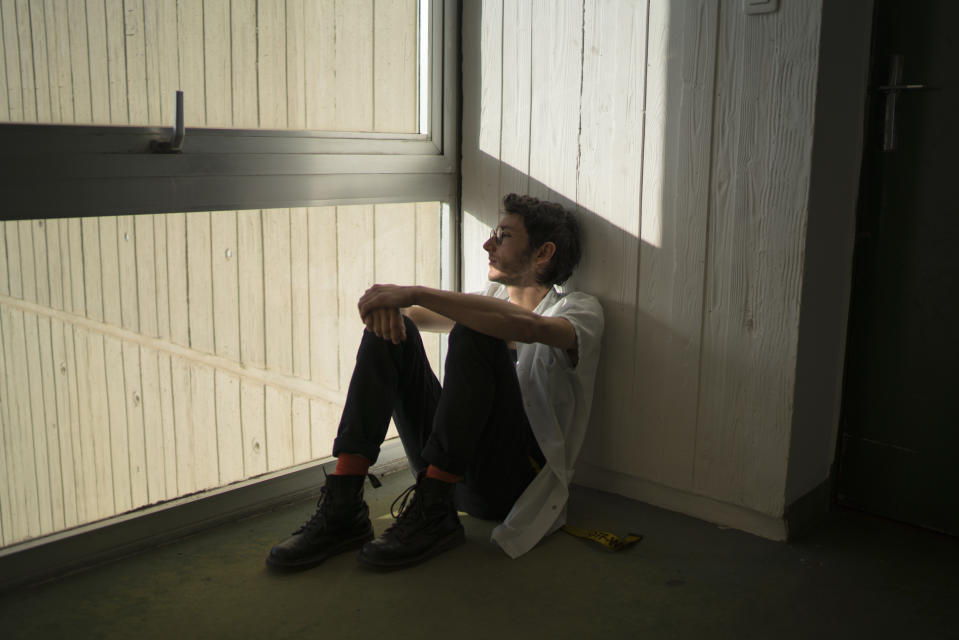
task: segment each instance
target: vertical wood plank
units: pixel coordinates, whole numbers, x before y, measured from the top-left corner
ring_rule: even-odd
[[[11,544],[15,541],[11,516],[14,502],[14,497],[12,491],[12,480],[8,471],[8,458],[11,454],[10,448],[12,443],[13,436],[8,407],[7,369],[2,326],[4,314],[0,313],[0,396],[4,400],[0,405],[0,545],[5,546]],[[1,92],[0,97],[6,97]],[[0,73],[4,72],[0,66]]]
[[[134,216],[117,216],[118,267],[121,322],[123,327],[136,332],[140,332],[137,262],[137,243]]]
[[[2,42],[4,58],[4,77],[6,81],[6,91],[3,96],[4,100],[8,105],[8,117],[11,122],[24,122],[23,95],[20,74],[20,48],[18,42],[16,6],[14,0],[1,0],[0,5],[0,18],[2,18]]]
[[[206,103],[206,125],[210,127],[232,127],[233,113],[231,82],[231,43],[230,6],[228,0],[206,0],[203,4],[204,36],[203,44]]]
[[[267,129],[280,129],[286,127],[287,104],[286,51],[285,43],[286,27],[285,4],[284,0],[260,0],[257,4],[257,57],[259,108],[259,127]]]
[[[66,222],[62,220],[45,220],[42,231],[46,248],[46,262],[48,270],[49,286],[49,304],[53,309],[64,310],[64,279],[70,277],[63,268],[63,251],[60,245],[61,237],[61,228]]]
[[[154,503],[173,496],[167,492],[166,466],[167,455],[172,456],[172,450],[168,455],[164,440],[163,407],[161,403],[159,360],[157,352],[147,348],[140,348],[141,399],[143,414],[144,444],[146,462],[148,503]]]
[[[115,496],[114,467],[111,449],[111,432],[105,352],[104,338],[98,334],[77,330],[84,336],[82,342],[85,349],[86,377],[79,391],[82,400],[87,402],[81,402],[81,423],[84,430],[84,449],[85,469],[89,471],[92,465],[93,511],[88,514],[91,519],[105,518],[118,512],[117,506],[124,504],[124,495]],[[88,458],[91,464],[86,463]]]
[[[47,221],[37,220],[29,223],[32,230],[34,269],[36,284],[36,300],[39,305],[50,306],[50,280],[46,229]]]
[[[34,1],[28,3],[29,11],[30,38],[33,54],[33,68],[29,71],[33,74],[35,85],[35,97],[37,113],[37,122],[53,122],[50,97],[49,56],[45,24],[45,9],[43,3]]]
[[[69,10],[66,0],[45,0],[48,41],[51,45],[50,53],[52,118],[55,122],[70,123],[74,122],[74,101],[75,97],[70,56],[71,51]]]
[[[20,66],[19,71],[22,94],[21,101],[23,112],[24,122],[37,122],[37,102],[36,98],[37,88],[34,73],[34,54],[31,29],[30,10],[30,3],[26,0],[16,0],[15,8],[16,16],[16,37],[19,43],[19,56]]]
[[[533,30],[531,68],[531,82],[534,86],[531,107],[530,148],[530,176],[535,182],[531,182],[530,193],[537,197],[567,203],[575,199],[580,101],[580,83],[582,58],[583,8],[581,3],[567,2],[556,4],[542,0],[533,0],[532,21],[538,27]]]
[[[110,124],[129,124],[130,120],[128,97],[126,47],[126,27],[124,23],[124,9],[123,2],[105,2],[106,24],[106,37],[109,96]]]
[[[50,533],[53,529],[53,503],[48,452],[48,432],[44,402],[44,394],[41,365],[40,342],[38,322],[37,316],[31,313],[18,313],[17,323],[19,331],[22,322],[22,328],[26,359],[25,377],[27,381],[26,396],[23,401],[29,405],[27,429],[34,459],[36,489],[41,533]]]
[[[180,52],[178,40],[177,0],[144,0],[144,23],[146,35],[145,49],[148,78],[149,110],[151,123],[170,125],[174,122],[175,108],[175,91],[181,88],[179,66]],[[191,95],[189,104],[190,114],[194,112],[194,102]]]
[[[5,245],[7,256],[7,260],[9,291],[9,295],[14,298],[23,298],[23,282],[21,274],[22,270],[20,252],[20,241],[19,222],[15,221],[4,222],[5,241]]]
[[[311,450],[313,459],[318,459],[332,455],[332,445],[337,432],[338,422],[342,408],[322,400],[316,399],[310,399]]]
[[[110,76],[108,54],[107,18],[104,4],[98,0],[86,0],[86,45],[88,52],[88,68],[90,88],[91,116],[90,122],[97,124],[112,124],[110,108]]]
[[[259,210],[237,211],[239,300],[240,346],[241,362],[263,368],[266,361],[264,324],[265,320],[264,293],[263,238],[262,215]]]
[[[82,238],[82,246],[80,251],[83,261],[83,267],[84,281],[83,292],[87,317],[102,322],[104,318],[104,311],[102,291],[100,248],[100,220],[96,218],[83,218],[81,222]]]
[[[256,0],[233,0],[230,4],[232,30],[231,53],[231,83],[233,118],[233,126],[239,128],[256,128],[259,124],[258,103],[256,43]]]
[[[57,429],[59,441],[59,461],[62,471],[62,484],[64,519],[64,526],[69,527],[78,525],[78,486],[77,469],[75,463],[75,445],[77,438],[78,417],[76,411],[75,402],[71,403],[71,386],[76,384],[71,379],[75,372],[67,351],[68,345],[65,334],[72,331],[61,321],[54,318],[51,322],[51,341],[55,383],[54,382],[57,423]]]
[[[190,364],[190,392],[192,397],[191,406],[192,410],[193,456],[195,467],[196,487],[201,490],[216,487],[220,478],[217,438],[218,430],[216,409],[214,369],[202,365]]]
[[[304,56],[306,119],[306,128],[317,130],[332,130],[335,126],[335,37],[334,0],[311,0],[305,4],[304,22],[306,26],[306,33],[311,35],[305,39]]]
[[[311,442],[312,428],[310,418],[310,403],[308,398],[294,394],[292,398],[292,445],[293,463],[297,464],[309,461],[311,457]]]
[[[241,418],[240,378],[216,369],[215,380],[217,445],[219,465],[219,484],[224,485],[244,478],[244,459],[242,425]]]
[[[253,477],[268,471],[267,458],[265,422],[265,389],[262,385],[242,378],[240,382],[241,392],[241,414],[243,437],[243,455],[244,477]]]
[[[204,80],[205,73],[204,54],[204,21],[203,2],[176,2],[177,38],[179,86],[184,92],[185,96],[190,96],[190,118],[194,126],[207,126],[206,94]]]
[[[336,71],[333,95],[336,101],[334,125],[336,130],[371,131],[373,126],[373,100],[372,77],[373,45],[372,30],[373,8],[372,0],[356,0],[349,3],[336,3],[334,19],[335,25],[335,67]]]
[[[71,283],[70,296],[71,303],[69,309],[77,315],[86,316],[86,282],[83,234],[83,227],[80,219],[74,218],[67,221],[67,245],[69,249],[69,267]]]
[[[287,80],[286,111],[286,126],[292,129],[302,129],[306,127],[305,72],[305,41],[307,37],[316,37],[305,32],[305,13],[304,0],[286,0],[285,13],[286,76]]]
[[[498,219],[500,204],[500,163],[502,63],[501,52],[503,17],[503,0],[486,0],[464,5],[463,26],[464,56],[479,55],[481,59],[464,62],[480,71],[463,85],[463,174],[473,177],[463,182],[462,197],[463,217],[461,230],[463,290],[470,292],[484,289],[487,284],[487,256],[480,248]]]
[[[292,393],[284,389],[280,389],[267,385],[265,393],[267,456],[267,466],[270,471],[286,468],[293,464],[292,404]]]
[[[190,346],[189,325],[187,251],[186,224],[186,213],[172,213],[161,216],[166,222],[166,266],[168,294],[169,326],[169,336],[175,342],[184,346]]]
[[[238,252],[237,237],[237,214],[233,211],[219,211],[210,213],[212,249],[211,255],[213,272],[212,288],[213,292],[213,317],[216,354],[237,362],[240,360],[240,349],[239,318],[242,312],[239,308]]]
[[[159,292],[157,287],[156,256],[154,240],[155,221],[153,215],[139,215],[133,217],[134,226],[133,230],[136,280],[136,314],[140,333],[146,336],[158,337],[158,302]]]
[[[177,457],[177,446],[176,413],[174,407],[173,378],[173,368],[171,356],[165,353],[157,353],[160,413],[162,426],[163,474],[165,485],[165,497],[170,498],[187,492],[185,487],[181,490],[179,486],[179,470],[180,463]]]
[[[38,302],[38,294],[37,275],[33,237],[33,225],[31,221],[20,221],[16,223],[19,239],[20,265],[20,273],[22,285],[22,296],[25,301]]]
[[[440,278],[441,274],[440,219],[441,211],[439,201],[415,204],[415,283],[436,288],[441,287]],[[434,372],[440,374],[440,344],[441,338],[440,334],[424,333],[423,337],[424,347]]]
[[[186,214],[187,240],[187,278],[189,329],[190,346],[194,349],[208,353],[215,353],[211,241],[210,212],[194,212]]]
[[[129,121],[132,125],[163,124],[158,120],[150,122],[150,113],[149,96],[147,86],[149,82],[156,82],[156,77],[151,78],[147,74],[145,21],[143,0],[123,0],[125,48],[126,66],[126,92]]]
[[[123,364],[126,427],[128,432],[128,448],[127,453],[130,477],[129,479],[133,509],[149,503],[149,491],[148,484],[151,460],[147,459],[145,422],[141,376],[142,365],[139,346],[126,342],[121,343]]]
[[[413,133],[417,131],[418,54],[417,49],[417,2],[413,0],[380,0],[374,3],[374,24],[373,90],[374,130],[380,132],[398,132]]]
[[[305,379],[311,378],[310,319],[309,256],[307,210],[303,208],[290,209],[291,318],[292,344],[292,375]]]
[[[774,21],[755,21],[724,4],[721,8],[716,80],[712,197],[706,271],[707,275],[694,484],[696,491],[779,517],[783,510],[795,374],[804,235],[808,206],[809,164],[819,32],[821,11],[804,4],[783,4]],[[788,117],[772,115],[767,105],[789,105]]]
[[[130,510],[133,506],[133,489],[131,479],[130,439],[126,400],[126,385],[121,341],[111,336],[102,336],[105,368],[105,386],[107,405],[105,414],[95,414],[94,419],[102,420],[108,423],[110,442],[110,456],[112,464],[113,493],[116,512],[120,513]]]
[[[309,272],[310,332],[309,338],[312,380],[331,389],[337,389],[339,385],[338,332],[337,257],[337,223],[335,207],[318,207],[308,209]]]
[[[710,150],[699,141],[711,139],[717,18],[714,2],[690,2],[679,7],[657,0],[650,7],[649,72],[647,90],[642,239],[638,301],[635,383],[636,413],[642,427],[631,432],[632,447],[639,453],[632,464],[654,481],[688,490],[692,487],[702,323],[702,308],[707,227]]]
[[[529,175],[531,87],[532,0],[515,0],[503,4],[502,71],[502,133],[500,141],[500,191],[502,195],[509,193],[527,193],[529,189]]]
[[[99,219],[99,225],[100,241],[99,245],[100,255],[100,278],[102,285],[103,321],[116,326],[122,326],[121,288],[120,283],[119,251],[117,233],[117,216],[106,216]]]
[[[168,216],[180,214],[153,215],[154,229],[155,271],[156,281],[156,296],[157,337],[170,339],[171,333],[170,306],[171,296],[170,283],[168,235]]]
[[[642,2],[587,2],[585,6],[585,36],[580,145],[581,162],[577,188],[580,219],[585,242],[579,286],[600,298],[605,314],[605,348],[596,385],[587,458],[597,454],[608,466],[627,465],[633,453],[620,441],[635,413],[632,385],[634,358],[641,190],[643,180],[642,147],[646,41],[646,7]]]
[[[55,385],[55,366],[53,352],[51,320],[47,317],[36,317],[37,335],[39,346],[39,378],[38,383],[42,404],[43,421],[34,423],[34,428],[45,432],[46,457],[43,463],[47,471],[50,495],[50,506],[52,517],[51,531],[61,531],[65,525],[64,484],[73,480],[64,474],[64,466],[61,461],[61,427],[57,413],[57,395]]]
[[[194,430],[191,385],[189,363],[178,356],[169,356],[172,400],[171,404],[175,438],[176,484],[177,496],[195,491],[199,488],[195,466],[197,462],[194,456]]]
[[[68,20],[69,70],[72,80],[72,118],[64,121],[82,123],[88,123],[92,121],[92,110],[89,61],[89,52],[87,38],[87,14],[85,4],[81,2],[63,0]]]
[[[10,295],[7,247],[7,232],[6,228],[9,223],[0,221],[0,295]],[[0,98],[4,97],[0,94]]]
[[[79,522],[88,522],[97,518],[99,511],[98,493],[97,489],[98,469],[96,465],[94,439],[92,427],[91,408],[94,401],[89,391],[93,386],[89,378],[91,368],[88,355],[88,333],[82,330],[76,328],[64,332],[67,350],[68,369],[74,372],[70,388],[71,398],[71,414],[76,416],[72,431],[72,438],[74,445],[74,457],[75,475],[77,479],[78,518]]]
[[[263,240],[265,304],[269,311],[265,316],[266,346],[266,364],[268,369],[286,374],[292,373],[292,321],[290,242],[290,212],[287,208],[263,211]]]
[[[3,11],[4,9],[3,2],[0,2],[0,122],[9,122],[13,121],[10,114],[8,89],[9,90],[7,77],[8,73],[6,60],[7,54],[6,55]]]
[[[373,284],[374,269],[373,240],[374,236],[373,205],[351,205],[337,208],[337,246],[348,250],[353,259],[339,261],[337,279],[339,319],[338,324],[339,338],[338,342],[339,352],[340,390],[346,390],[353,372],[356,354],[364,328],[357,311],[356,303],[363,292]]]
[[[6,377],[6,402],[7,428],[5,432],[5,446],[7,447],[10,500],[9,505],[12,523],[12,538],[19,540],[40,534],[40,521],[36,484],[32,480],[36,474],[30,432],[29,404],[24,402],[27,393],[26,356],[22,335],[18,330],[22,322],[17,321],[17,311],[0,306],[0,328],[3,340]]]

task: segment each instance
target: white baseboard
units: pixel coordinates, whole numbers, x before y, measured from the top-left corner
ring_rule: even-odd
[[[580,462],[576,464],[575,483],[590,488],[617,494],[658,507],[677,512],[720,525],[744,531],[770,540],[783,541],[787,539],[787,528],[784,519],[767,515],[739,506],[658,484],[651,481],[598,467],[585,462]]]

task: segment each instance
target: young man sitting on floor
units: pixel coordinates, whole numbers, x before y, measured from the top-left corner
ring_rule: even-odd
[[[555,287],[569,279],[581,256],[579,225],[571,213],[559,205],[512,193],[504,198],[504,215],[483,246],[489,257],[489,286],[482,295],[457,293],[416,286],[374,285],[359,300],[359,315],[366,325],[333,450],[338,465],[322,490],[316,513],[295,534],[272,548],[266,563],[288,569],[312,567],[335,554],[360,547],[359,563],[370,568],[397,568],[415,564],[465,542],[457,509],[483,519],[501,520],[492,537],[511,557],[518,557],[565,522],[568,487],[588,421],[603,326],[602,308],[594,297],[578,292],[561,294]],[[362,485],[385,437],[392,415],[417,482],[407,490],[397,520],[375,540]],[[443,387],[430,368],[418,331],[450,331]]]

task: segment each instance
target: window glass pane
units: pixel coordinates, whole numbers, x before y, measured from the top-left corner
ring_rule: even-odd
[[[175,90],[184,92],[186,127],[289,129],[413,133],[418,132],[418,0],[192,0],[188,2],[169,0],[0,0],[2,39],[0,61],[0,122],[171,126],[174,120]]]
[[[441,281],[440,202],[285,209],[205,212],[53,220],[0,222],[0,475],[0,542],[8,545],[152,504],[329,456],[363,327],[355,310],[358,297],[374,282],[415,283],[438,287]],[[428,355],[438,371],[439,335],[424,334]]]

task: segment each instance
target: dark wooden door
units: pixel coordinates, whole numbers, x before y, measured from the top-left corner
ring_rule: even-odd
[[[877,0],[870,96],[860,198],[839,455],[838,502],[903,521],[959,535],[959,263],[959,43],[959,3],[952,0],[899,1]],[[898,79],[889,74],[896,63],[902,70]],[[890,85],[925,85],[898,90]]]

